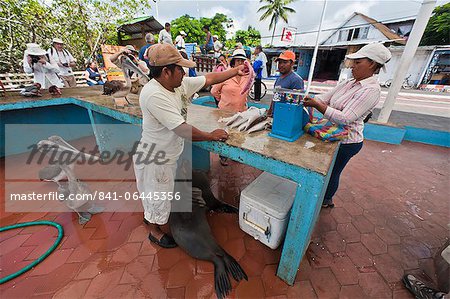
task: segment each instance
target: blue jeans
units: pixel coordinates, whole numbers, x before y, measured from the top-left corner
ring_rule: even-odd
[[[359,142],[361,143],[341,144],[338,151],[336,159],[327,188],[323,202],[323,204],[332,204],[332,199],[338,188],[340,176],[343,170],[351,158],[359,152],[363,146],[363,142]]]
[[[87,81],[88,86],[103,85],[104,85],[104,82],[102,81],[98,81],[97,84],[95,84],[89,81]]]

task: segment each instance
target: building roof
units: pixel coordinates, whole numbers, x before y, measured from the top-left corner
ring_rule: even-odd
[[[379,22],[374,19],[367,16],[361,13],[355,12],[354,15],[358,15],[360,16],[376,28],[390,40],[395,40],[396,43],[402,44],[406,44],[406,40],[405,40],[400,36],[397,34],[393,32],[385,25]]]
[[[144,17],[135,18],[131,20],[126,21],[125,23],[118,27],[118,31],[131,35],[136,33],[149,32],[153,33],[157,33],[164,28],[153,16],[142,16]]]

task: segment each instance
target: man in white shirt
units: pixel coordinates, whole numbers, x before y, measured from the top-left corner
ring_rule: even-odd
[[[76,67],[76,60],[69,51],[64,48],[64,43],[62,39],[58,38],[54,38],[52,41],[52,46],[47,52],[49,56],[51,64],[57,64],[60,70],[59,75],[63,82],[65,87],[76,87],[76,82],[75,77],[73,73],[72,67]]]
[[[171,23],[165,23],[165,28],[160,31],[159,34],[159,43],[165,44],[166,43],[171,45],[174,46],[170,30],[171,25],[169,24]]]
[[[24,53],[23,66],[25,73],[30,74],[34,74],[34,83],[39,83],[43,89],[47,89],[51,86],[56,86],[60,88],[64,86],[63,82],[61,80],[58,75],[60,71],[58,65],[51,63],[48,58],[46,51],[41,48],[38,44],[33,43],[29,43]]]
[[[145,85],[141,92],[139,100],[143,118],[142,131],[142,137],[133,157],[137,186],[138,190],[141,195],[144,208],[144,222],[148,224],[150,229],[149,240],[165,248],[175,247],[176,243],[171,236],[163,233],[159,226],[167,223],[171,209],[171,200],[156,200],[148,197],[158,192],[159,196],[170,198],[170,194],[174,192],[174,180],[177,167],[177,162],[184,148],[184,139],[195,141],[225,141],[228,137],[228,133],[221,129],[217,129],[211,132],[204,132],[186,123],[189,98],[203,87],[219,83],[237,75],[248,75],[248,69],[244,65],[219,73],[209,73],[204,76],[194,77],[185,77],[184,67],[190,68],[196,66],[195,62],[183,59],[180,53],[173,47],[167,44],[158,44],[149,48],[148,53],[151,74],[153,79]],[[145,161],[141,158],[145,156]]]
[[[221,54],[221,51],[223,47],[222,43],[218,40],[218,36],[216,35],[214,35],[213,37],[214,45],[213,43],[214,51],[214,57],[218,59]]]
[[[267,57],[263,51],[261,46],[259,45],[257,46],[256,47],[254,53],[256,57],[255,56],[255,61],[259,59],[262,63],[262,73],[261,75],[262,79],[266,78],[268,77],[267,68],[267,61],[268,63]]]
[[[185,42],[184,38],[188,35],[182,30],[176,38],[175,41],[176,46],[178,50],[182,50],[185,49]]]

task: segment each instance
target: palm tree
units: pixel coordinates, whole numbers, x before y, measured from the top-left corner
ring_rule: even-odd
[[[296,11],[292,8],[285,6],[297,0],[260,0],[260,4],[264,2],[269,4],[263,6],[259,8],[258,12],[265,11],[260,18],[260,21],[264,20],[271,16],[271,21],[269,26],[269,30],[273,28],[272,36],[271,41],[271,45],[273,44],[273,40],[275,31],[276,30],[276,26],[280,18],[285,22],[288,23],[288,13],[295,13]]]

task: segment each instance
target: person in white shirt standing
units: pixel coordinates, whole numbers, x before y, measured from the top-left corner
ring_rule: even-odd
[[[215,58],[219,58],[221,54],[221,51],[223,47],[223,45],[219,40],[217,35],[213,35],[213,39],[214,55]]]
[[[76,67],[76,60],[69,51],[64,48],[64,43],[62,39],[58,38],[54,38],[52,41],[52,46],[47,52],[49,56],[51,63],[58,65],[60,71],[59,74],[60,77],[63,81],[65,87],[76,87],[76,82],[75,77],[73,73],[72,67]]]
[[[169,44],[173,46],[174,46],[170,29],[171,27],[170,23],[165,23],[165,28],[160,31],[159,34],[159,43],[165,44]]]
[[[184,30],[180,31],[178,36],[176,37],[175,42],[176,46],[178,50],[185,50],[185,42],[184,38],[188,35],[183,31]]]
[[[204,132],[192,126],[187,123],[187,110],[191,96],[205,86],[217,84],[235,76],[248,74],[248,68],[243,65],[218,73],[209,73],[204,76],[194,77],[185,77],[184,67],[190,68],[196,66],[195,62],[184,59],[175,48],[167,44],[157,44],[148,49],[149,62],[152,79],[145,85],[140,94],[139,102],[142,113],[142,136],[133,158],[137,187],[141,197],[144,210],[144,222],[148,224],[150,231],[149,240],[154,243],[165,248],[171,248],[177,246],[173,238],[162,231],[160,227],[168,222],[171,209],[171,200],[158,200],[151,197],[157,194],[166,198],[173,196],[175,185],[175,175],[177,167],[177,162],[184,149],[184,140],[193,141],[225,141],[228,137],[227,132],[221,129],[217,129],[211,132]]]
[[[60,88],[64,86],[63,82],[61,80],[58,75],[60,71],[58,65],[52,64],[48,58],[47,52],[41,48],[38,44],[33,43],[29,43],[24,53],[23,66],[25,73],[30,74],[34,74],[34,83],[39,83],[43,89],[47,89],[51,86],[56,86]]]
[[[260,61],[262,62],[262,71],[261,78],[264,79],[268,77],[267,68],[267,62],[268,62],[266,54],[263,51],[262,46],[259,45],[255,47],[254,55],[255,53],[255,61],[259,60]]]

